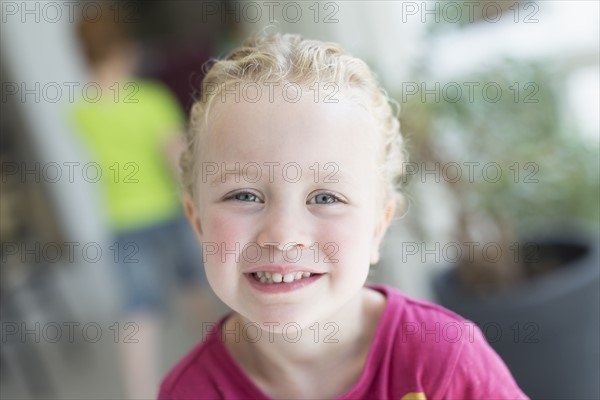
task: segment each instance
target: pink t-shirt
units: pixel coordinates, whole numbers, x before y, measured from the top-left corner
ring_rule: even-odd
[[[384,285],[372,285],[368,287],[383,293],[388,299],[376,331],[362,374],[353,387],[339,398],[344,399],[389,399],[412,400],[435,399],[527,399],[526,395],[520,390],[506,366],[489,345],[476,325],[440,306],[408,297],[394,288]],[[161,384],[158,400],[209,399],[269,399],[266,395],[255,385],[230,354],[223,343],[220,328],[228,316],[224,316],[204,340],[173,367]]]

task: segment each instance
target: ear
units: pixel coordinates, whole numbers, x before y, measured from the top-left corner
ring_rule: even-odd
[[[197,237],[201,242],[203,234],[200,218],[197,212],[192,199],[189,194],[185,194],[183,198],[183,202],[185,213],[196,234]]]
[[[392,221],[396,211],[396,203],[393,201],[388,202],[379,218],[379,221],[375,230],[374,233],[371,244],[371,248],[370,263],[375,264],[379,261],[380,257],[380,248],[381,242],[388,228]]]

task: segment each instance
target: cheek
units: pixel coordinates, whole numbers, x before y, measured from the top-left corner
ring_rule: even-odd
[[[203,219],[203,243],[205,263],[207,274],[221,275],[236,271],[231,268],[223,268],[224,265],[234,265],[239,258],[239,251],[236,249],[241,249],[247,241],[247,236],[250,228],[244,223],[243,219],[237,218],[227,213],[219,212],[216,210],[207,210]]]
[[[212,208],[206,210],[203,220],[203,254],[206,276],[210,286],[220,299],[226,303],[230,308],[237,308],[234,300],[237,292],[237,282],[234,278],[238,273],[236,260],[240,258],[236,250],[236,243],[244,244],[244,236],[247,231],[247,227],[238,219],[234,218],[228,214]]]
[[[225,242],[233,245],[237,242],[241,242],[247,229],[243,219],[231,214],[217,210],[207,210],[204,227],[205,241],[221,242]]]
[[[367,268],[369,264],[369,248],[371,232],[371,220],[365,216],[355,216],[349,216],[323,226],[317,239],[326,256],[332,259],[338,259],[336,263],[342,266],[351,265],[355,267],[365,264]]]

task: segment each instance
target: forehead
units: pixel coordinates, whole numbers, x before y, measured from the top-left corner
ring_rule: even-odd
[[[287,101],[280,97],[273,99],[263,96],[257,102],[239,101],[216,101],[212,108],[202,148],[202,159],[223,162],[284,162],[294,161],[302,165],[309,165],[315,162],[335,162],[349,169],[355,164],[374,162],[377,145],[381,139],[377,131],[377,126],[371,114],[362,106],[342,96],[338,96],[337,102],[316,101],[312,94],[302,96],[298,102]]]

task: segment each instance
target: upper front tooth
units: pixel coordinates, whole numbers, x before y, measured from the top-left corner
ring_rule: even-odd
[[[278,273],[272,273],[271,278],[275,283],[281,283],[283,279],[283,278],[282,274]]]
[[[294,279],[294,274],[292,273],[288,273],[283,276],[283,281],[287,283],[289,283],[293,281]]]

